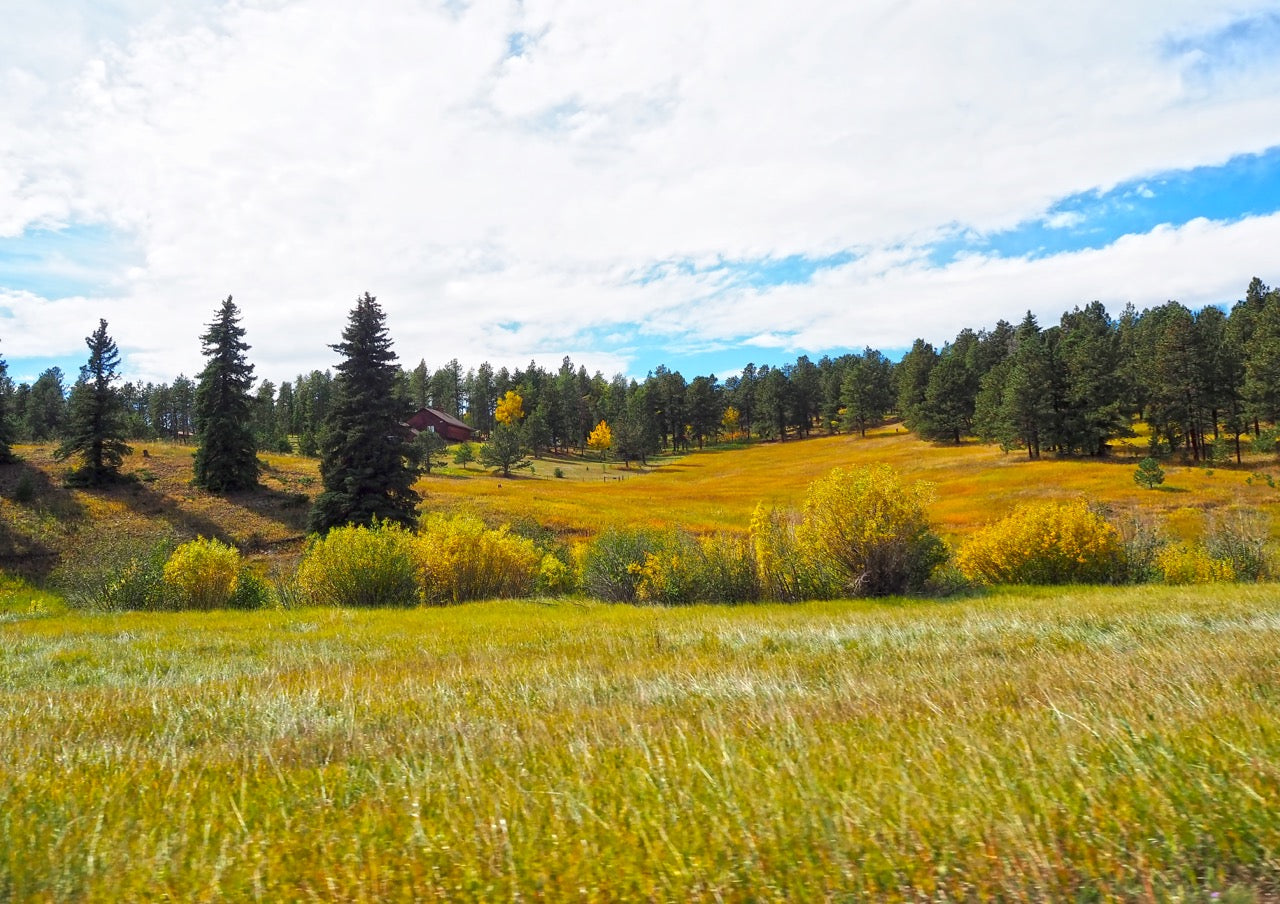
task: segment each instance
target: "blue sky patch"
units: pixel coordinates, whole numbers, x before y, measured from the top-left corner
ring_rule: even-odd
[[[1038,259],[1062,253],[1107,247],[1126,234],[1146,234],[1161,225],[1181,226],[1199,217],[1230,223],[1254,215],[1266,215],[1280,210],[1280,146],[1258,154],[1237,156],[1219,166],[1168,172],[1119,184],[1110,190],[1085,192],[1069,196],[1053,204],[1043,217],[997,233],[982,235],[956,227],[954,235],[930,246],[930,262],[941,267],[966,254]]]
[[[0,239],[0,288],[28,292],[50,299],[102,294],[119,283],[128,267],[141,263],[141,254],[127,236],[101,225],[76,225],[57,230],[31,229],[20,236]]]

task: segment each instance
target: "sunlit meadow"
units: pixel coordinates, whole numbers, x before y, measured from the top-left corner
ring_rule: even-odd
[[[1216,891],[1268,894],[1280,873],[1280,592],[1263,585],[1210,593],[1151,588],[1000,595],[961,602],[655,609],[582,603],[498,603],[403,611],[299,610],[283,612],[14,617],[0,628],[0,900],[486,899],[813,900],[829,898],[1206,899]]]

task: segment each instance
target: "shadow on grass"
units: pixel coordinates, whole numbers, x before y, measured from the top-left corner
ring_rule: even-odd
[[[27,527],[21,523],[27,515],[18,514],[17,518],[0,518],[0,570],[19,575],[28,580],[43,581],[57,565],[60,559],[60,551],[43,536],[40,525],[44,518],[51,518],[64,528],[71,529],[86,519],[86,511],[70,491],[55,482],[42,470],[26,462],[21,461],[0,466],[0,494],[12,501],[19,513],[23,511],[32,517]]]

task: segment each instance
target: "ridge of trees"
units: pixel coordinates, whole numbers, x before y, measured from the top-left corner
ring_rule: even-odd
[[[1229,313],[1211,306],[1194,311],[1174,301],[1139,312],[1130,305],[1113,318],[1099,301],[1074,308],[1047,326],[1029,314],[1016,324],[1002,321],[987,329],[965,328],[939,349],[919,338],[896,364],[876,349],[813,360],[803,355],[781,367],[749,363],[735,376],[720,381],[714,374],[691,378],[659,365],[642,380],[592,374],[566,356],[554,370],[532,361],[525,368],[494,367],[487,362],[465,370],[455,358],[433,369],[424,361],[395,371],[390,394],[402,415],[427,406],[463,419],[483,437],[494,434],[499,401],[511,391],[523,398],[522,440],[534,455],[586,449],[590,432],[604,419],[613,433],[612,453],[622,462],[642,461],[661,450],[683,450],[725,439],[787,440],[816,432],[865,431],[894,415],[924,439],[952,444],[971,436],[1037,457],[1044,455],[1104,455],[1110,441],[1128,436],[1135,417],[1150,425],[1153,448],[1207,459],[1215,442],[1233,445],[1238,456],[1241,436],[1280,423],[1280,294],[1255,277]],[[258,448],[291,448],[290,436],[305,455],[319,453],[326,420],[335,403],[337,379],[331,371],[314,370],[278,385],[259,382],[248,419]],[[128,436],[190,438],[196,427],[196,385],[182,374],[169,385],[126,383],[119,386]],[[68,405],[62,372],[52,367],[30,385],[2,384],[15,441],[56,439],[67,430]]]

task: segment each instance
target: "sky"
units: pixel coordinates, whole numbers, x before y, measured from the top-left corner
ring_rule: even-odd
[[[1280,283],[1280,2],[941,0],[682,0],[678,2],[342,0],[0,0],[0,351],[17,383],[57,364],[72,378],[87,356],[84,339],[105,317],[129,378],[165,382],[203,367],[199,336],[227,295],[239,305],[257,376],[278,382],[337,362],[333,350],[356,298],[367,291],[380,299],[401,362],[558,366],[565,354],[592,371],[641,377],[660,363],[691,376],[875,347],[895,354],[919,336],[939,346],[960,331],[1035,313],[1045,325],[1076,305],[1232,304],[1254,276]]]

